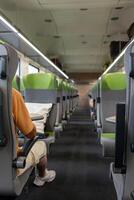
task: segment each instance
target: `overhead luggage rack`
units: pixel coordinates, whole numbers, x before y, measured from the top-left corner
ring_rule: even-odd
[[[69,77],[61,70],[50,60],[35,46],[18,30],[11,24],[5,19],[1,16],[0,17],[0,36],[1,40],[2,40],[13,46],[14,48],[33,60],[38,63],[45,68],[61,77],[68,79]]]

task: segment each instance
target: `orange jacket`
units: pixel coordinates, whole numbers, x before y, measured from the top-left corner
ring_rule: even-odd
[[[36,134],[36,128],[31,119],[28,111],[25,105],[23,98],[19,92],[17,90],[13,89],[12,90],[12,107],[13,117],[16,128],[18,128],[22,133],[23,134],[27,137],[30,138],[34,138]],[[17,138],[17,152],[19,151],[18,142],[18,135],[16,132]]]

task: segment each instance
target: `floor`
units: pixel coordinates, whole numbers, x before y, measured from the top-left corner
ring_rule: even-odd
[[[78,109],[72,116],[69,123],[66,126],[60,137],[56,141],[56,143],[52,145],[50,153],[48,157],[48,168],[56,170],[57,175],[55,180],[51,183],[46,183],[43,187],[39,188],[32,184],[33,178],[31,177],[29,182],[20,196],[15,199],[18,200],[79,200],[116,200],[116,196],[113,184],[109,177],[109,164],[111,160],[102,157],[101,150],[102,150],[97,137],[97,134],[95,133],[93,123],[89,119],[89,109]]]

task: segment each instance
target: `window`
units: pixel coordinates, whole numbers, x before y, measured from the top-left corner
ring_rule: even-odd
[[[18,65],[16,72],[15,76],[16,75],[20,76],[20,59]]]
[[[39,69],[29,64],[28,69],[28,73],[38,73],[39,71]]]

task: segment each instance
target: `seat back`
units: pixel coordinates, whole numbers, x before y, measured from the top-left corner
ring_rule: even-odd
[[[98,80],[97,81],[93,87],[91,91],[91,95],[93,100],[93,110],[92,108],[93,116],[93,120],[95,120],[95,126],[98,133],[100,133],[101,125],[101,116],[100,116],[101,114],[100,109],[101,111],[100,102],[100,79]]]
[[[79,96],[78,91],[75,87],[74,89],[74,93],[73,104],[74,109],[78,106],[79,102]]]
[[[98,81],[97,81],[91,90],[91,95],[93,103],[93,106],[92,110],[95,116],[96,116],[97,110],[97,104],[98,90]],[[89,101],[91,100],[90,98]]]
[[[57,92],[57,103],[59,104],[58,107],[58,117],[57,124],[60,123],[61,123],[62,119],[62,113],[63,105],[62,107],[63,102],[62,93],[62,84],[63,80],[59,78],[57,78],[58,85]]]
[[[71,87],[70,83],[67,83],[67,110],[68,116],[70,114],[71,110],[72,103],[71,96]]]
[[[21,176],[17,178],[17,169],[13,167],[13,161],[17,159],[16,144],[16,136],[12,112],[12,81],[17,69],[19,59],[18,58],[16,51],[8,45],[4,44],[6,45],[0,45],[0,158],[1,162],[0,167],[0,195],[19,195],[21,192],[28,178],[31,171],[32,170],[28,171]]]
[[[124,60],[126,74],[127,76],[127,88],[126,107],[126,155],[124,155],[126,168],[125,180],[124,189],[124,194],[123,199],[134,199],[134,158],[134,43],[132,43],[125,53],[125,62]]]
[[[70,85],[70,112],[73,112],[73,85]]]
[[[67,82],[65,81],[63,81],[63,87],[62,85],[63,91],[62,89],[63,102],[62,106],[64,106],[62,108],[63,112],[63,116],[62,117],[64,120],[67,119],[67,98],[68,94],[67,89]]]
[[[126,98],[126,77],[125,73],[116,72],[114,73],[110,73],[103,76],[101,80],[101,87],[100,92],[101,102],[100,107],[101,105],[101,116],[102,132],[105,133],[115,132],[115,126],[114,122],[113,124],[106,121],[106,118],[116,115],[116,104],[120,102],[124,102]]]
[[[57,113],[57,81],[55,76],[51,73],[39,73],[35,74],[29,74],[24,77],[23,78],[24,85],[25,89],[24,93],[25,97],[25,101],[30,103],[52,103],[53,105],[50,112],[46,123],[45,130],[49,131],[53,131],[55,125]]]

